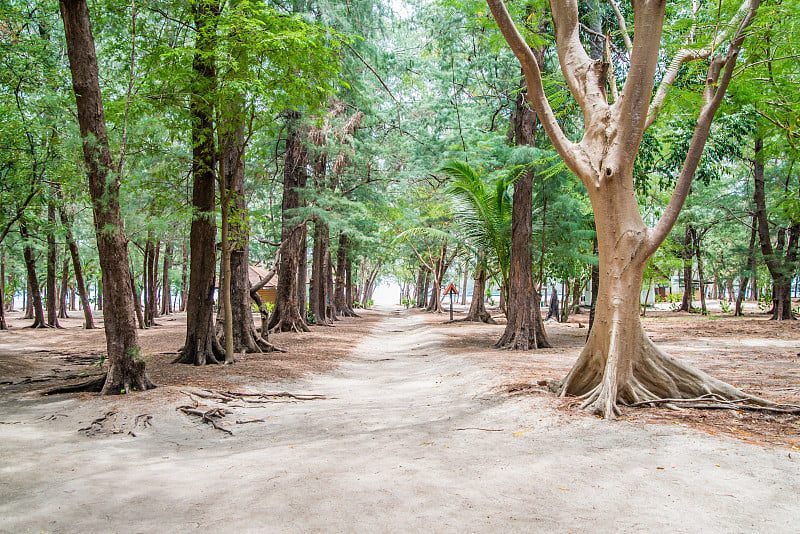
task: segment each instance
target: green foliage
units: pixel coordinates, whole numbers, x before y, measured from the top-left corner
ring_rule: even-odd
[[[502,287],[507,287],[508,281],[511,228],[511,216],[509,186],[517,176],[512,174],[498,176],[492,184],[486,185],[478,173],[467,164],[456,160],[450,160],[438,170],[450,178],[445,191],[452,200],[456,219],[467,244],[491,276],[496,274],[500,276]]]

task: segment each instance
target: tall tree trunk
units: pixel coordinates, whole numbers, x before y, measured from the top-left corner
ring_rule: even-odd
[[[463,321],[480,322],[491,324],[496,324],[492,317],[485,308],[486,271],[482,259],[478,258],[475,273],[472,297],[470,307],[467,315]]]
[[[171,291],[170,276],[171,262],[173,251],[171,242],[166,242],[163,260],[162,285],[162,294],[160,315],[168,315],[172,313],[171,298]]]
[[[532,169],[524,174],[515,182],[512,203],[512,239],[510,257],[508,297],[505,303],[507,311],[507,323],[503,334],[494,346],[498,348],[517,350],[527,350],[550,347],[544,327],[540,310],[541,295],[533,280],[533,263],[531,250],[533,235],[532,221],[533,181],[536,172]],[[535,145],[535,132],[537,125],[536,113],[524,100],[524,83],[518,95],[512,121],[516,146]],[[543,65],[543,50],[535,51],[535,58],[539,65]]]
[[[48,198],[48,219],[47,242],[47,257],[46,290],[47,326],[52,327],[59,328],[57,308],[58,300],[56,286],[57,250],[55,238],[55,227],[56,223],[55,204],[52,198]]]
[[[301,116],[297,111],[287,111],[286,115],[288,120],[288,135],[284,168],[284,179],[282,205],[282,228],[281,237],[282,249],[278,274],[278,282],[275,306],[269,322],[269,331],[287,331],[306,332],[308,328],[300,312],[297,300],[297,276],[302,236],[301,225],[293,221],[294,215],[290,212],[300,206],[298,189],[304,185],[307,179],[306,170],[308,151],[303,142],[301,128],[299,123]]]
[[[470,262],[468,257],[464,263],[464,268],[461,297],[461,302],[460,302],[462,306],[466,305],[467,299],[467,286],[469,278],[469,266]]]
[[[155,326],[155,319],[160,315],[158,303],[159,295],[159,284],[158,275],[159,271],[158,266],[160,257],[161,243],[157,238],[151,251],[152,255],[149,275],[151,288],[150,295],[151,315],[153,319],[153,323]]]
[[[147,328],[147,325],[143,310],[141,295],[137,287],[135,279],[132,273],[133,269],[131,267],[130,288],[133,301],[134,310],[138,326],[138,328],[143,330]]]
[[[307,224],[303,223],[301,227],[300,252],[298,258],[297,283],[297,304],[301,315],[305,320],[307,317],[308,306],[307,285],[307,271],[308,267],[307,254]]]
[[[694,311],[693,302],[693,278],[692,259],[694,255],[694,229],[691,225],[687,225],[685,232],[682,252],[683,264],[684,292],[681,305],[679,311],[691,312]]]
[[[34,309],[32,295],[32,288],[30,283],[30,279],[26,276],[26,290],[23,294],[23,308],[25,309],[25,313],[22,319],[29,320],[34,319]]]
[[[325,263],[326,271],[325,277],[327,301],[326,308],[327,317],[329,321],[338,321],[338,314],[335,303],[335,299],[334,274],[332,256],[330,247],[328,247],[326,254],[326,259]]]
[[[329,324],[327,314],[327,302],[328,298],[327,289],[327,277],[328,267],[327,260],[329,240],[329,231],[327,225],[319,219],[315,223],[314,244],[312,258],[312,269],[309,299],[310,309],[314,316],[317,324],[324,325]]]
[[[601,278],[594,327],[578,360],[561,385],[560,393],[582,397],[586,409],[606,417],[613,417],[619,414],[617,402],[629,404],[648,399],[698,397],[712,392],[727,397],[743,398],[744,394],[734,388],[666,355],[651,342],[642,328],[639,310],[644,269],[651,253],[643,247],[647,234],[631,189],[625,188],[629,180],[612,177],[608,178],[609,189],[598,195],[593,192],[592,202],[597,220],[606,224],[597,223],[600,270],[609,274]]]
[[[430,284],[432,276],[429,269],[425,268],[424,273],[421,297],[419,307],[423,308],[428,306],[428,302],[430,297]]]
[[[695,255],[697,262],[697,269],[700,289],[701,311],[702,314],[707,314],[704,268],[702,258],[702,252],[701,248],[702,234],[695,230],[694,237],[695,246],[694,244]]]
[[[781,257],[781,247],[773,248],[769,231],[769,224],[766,209],[764,166],[762,158],[763,139],[759,136],[755,141],[754,176],[754,202],[756,207],[757,227],[761,247],[761,251],[773,281],[773,299],[772,320],[791,320],[795,319],[792,311],[790,293],[791,281],[797,265],[797,250],[800,225],[795,225],[790,228],[789,241],[786,245],[785,260]]]
[[[104,316],[109,368],[101,394],[117,394],[155,387],[147,376],[133,319],[133,308],[126,236],[120,212],[119,198],[120,176],[113,173],[113,165],[105,125],[97,62],[86,0],[59,0],[64,23],[68,55],[77,105],[78,116],[94,217],[97,245],[105,297]]]
[[[0,330],[7,330],[8,328],[5,315],[6,307],[5,287],[6,283],[5,266],[6,268],[5,255],[4,251],[0,248]]]
[[[232,349],[236,353],[256,353],[273,351],[274,347],[266,339],[267,331],[263,329],[261,334],[257,331],[250,304],[251,295],[255,295],[254,299],[259,307],[263,306],[256,292],[251,292],[249,276],[249,235],[248,212],[245,187],[244,144],[244,127],[239,123],[228,126],[236,129],[223,137],[223,182],[230,191],[232,206],[232,216],[228,223],[231,247],[230,258],[230,288]]]
[[[150,239],[151,233],[149,232],[145,241],[145,245],[142,256],[141,300],[141,304],[143,312],[143,327],[140,324],[140,328],[148,328],[152,324],[152,319],[149,314],[150,310],[149,303],[149,283],[148,269],[149,265],[151,241]],[[132,287],[134,296],[134,300],[139,301],[139,294],[136,285],[134,276],[132,283]]]
[[[533,172],[526,172],[514,185],[512,213],[512,242],[510,254],[509,285],[507,308],[507,323],[504,333],[494,346],[500,348],[518,350],[525,350],[550,347],[539,308],[541,297],[533,282],[531,247],[532,231],[532,194]]]
[[[67,296],[69,289],[69,259],[67,255],[68,253],[65,248],[65,256],[62,263],[61,278],[61,283],[58,302],[58,318],[69,318],[68,313],[68,300]]]
[[[190,100],[190,116],[192,120],[192,164],[193,186],[192,197],[193,215],[190,233],[190,258],[189,287],[187,299],[187,328],[185,344],[174,362],[201,365],[219,362],[218,357],[225,356],[212,324],[215,285],[216,245],[215,201],[216,181],[216,152],[214,130],[214,105],[208,97],[216,88],[216,74],[214,52],[216,45],[216,27],[219,14],[218,0],[199,0],[195,6],[196,50],[193,61],[193,85]]]
[[[423,296],[425,292],[424,288],[425,278],[426,273],[424,266],[420,265],[418,269],[417,281],[415,287],[415,307],[423,307]]]
[[[380,270],[380,265],[372,269],[368,274],[364,286],[364,291],[361,302],[362,306],[366,308],[370,306],[371,304],[372,297],[375,287],[377,276]]]
[[[345,297],[346,306],[348,311],[348,315],[352,317],[360,317],[353,308],[354,299],[353,290],[353,279],[352,258],[350,254],[347,254],[345,261],[346,272],[345,277],[346,280]]]
[[[183,242],[182,247],[181,281],[180,296],[180,303],[178,311],[181,312],[185,312],[187,303],[188,293],[188,278],[189,256],[189,251],[186,246],[185,242]]]
[[[153,235],[151,230],[148,234],[144,251],[143,273],[144,310],[145,326],[148,327],[156,326],[155,321],[157,308],[156,304],[157,300],[157,290],[156,285],[158,257],[158,251],[160,247],[159,241]]]
[[[34,252],[30,243],[30,236],[26,222],[20,221],[19,225],[20,235],[24,242],[23,254],[25,262],[29,290],[28,299],[29,303],[32,307],[34,324],[30,328],[43,328],[47,327],[45,319],[40,287],[36,271]]]
[[[72,262],[72,270],[75,274],[75,285],[78,290],[78,295],[81,300],[81,308],[83,308],[83,328],[90,330],[94,328],[94,318],[92,315],[92,306],[89,302],[89,295],[83,277],[83,269],[77,243],[75,243],[75,239],[72,234],[72,226],[66,212],[62,207],[59,211],[59,216],[61,220],[61,225],[64,229],[67,246]],[[63,204],[63,198],[60,187],[56,192],[59,202]]]
[[[346,258],[348,253],[347,248],[348,240],[346,234],[340,233],[337,254],[337,260],[335,280],[334,299],[334,304],[337,315],[344,316],[349,316],[346,304],[345,293],[345,282]]]
[[[434,264],[434,268],[431,273],[432,277],[432,287],[430,299],[427,307],[427,311],[435,313],[443,313],[441,301],[442,282],[444,273],[443,267],[446,261],[447,245],[446,241],[443,241],[438,257]]]

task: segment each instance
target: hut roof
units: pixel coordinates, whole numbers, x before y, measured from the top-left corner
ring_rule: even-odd
[[[257,284],[262,278],[268,274],[268,270],[258,266],[250,265],[248,268],[248,272],[249,282],[251,286]],[[276,287],[278,278],[276,273],[264,287]]]

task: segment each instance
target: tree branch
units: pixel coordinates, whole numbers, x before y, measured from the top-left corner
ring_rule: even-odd
[[[702,59],[707,59],[728,37],[729,33],[727,29],[716,35],[712,41],[707,47],[700,49],[695,49],[683,48],[674,56],[664,76],[659,84],[656,94],[651,103],[648,112],[646,128],[650,127],[665,103],[670,88],[674,82],[678,74],[680,67],[685,63]],[[729,23],[731,27],[739,22],[748,12],[750,1],[745,0]]]
[[[0,234],[0,242],[1,244],[9,232],[12,226],[15,222],[21,218],[25,210],[30,203],[41,190],[37,188],[33,188],[22,204],[16,211],[16,213],[7,223],[3,230]]]
[[[621,119],[619,126],[622,131],[617,136],[628,141],[620,145],[620,150],[628,152],[636,152],[639,148],[642,136],[647,127],[647,114],[651,100],[653,83],[658,62],[665,15],[666,0],[634,0],[634,23],[636,31],[630,54],[630,64],[625,82],[621,92],[620,100],[614,104]]]
[[[744,41],[746,31],[753,21],[762,0],[749,0],[748,12],[740,23],[724,57],[718,56],[712,60],[708,70],[704,95],[706,101],[700,112],[692,139],[679,177],[668,205],[655,227],[649,231],[646,247],[649,255],[653,254],[669,233],[674,225],[689,193],[692,181],[708,137],[714,116],[723,98],[732,77],[739,52]]]
[[[609,0],[609,1],[614,12],[619,26],[623,41],[628,52],[630,54],[633,46],[629,34],[624,16],[622,14],[618,4],[615,0]]]
[[[570,141],[563,132],[547,99],[543,88],[541,71],[532,50],[520,33],[510,16],[502,0],[487,0],[488,5],[502,33],[521,65],[525,74],[527,89],[527,97],[533,106],[542,125],[553,145],[569,167],[579,176],[585,175],[591,168],[587,158],[580,146]]]
[[[276,251],[271,268],[265,276],[261,278],[258,282],[250,287],[250,294],[251,296],[256,293],[261,289],[273,278],[277,271],[280,255],[285,242],[281,242]]]

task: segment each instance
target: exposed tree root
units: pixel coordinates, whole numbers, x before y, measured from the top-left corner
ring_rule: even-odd
[[[479,322],[487,324],[498,324],[489,313],[484,310],[483,312],[476,315],[470,314],[463,318],[453,322]]]
[[[306,324],[301,318],[297,317],[298,318],[288,318],[280,320],[268,330],[271,332],[295,332],[297,333],[310,332],[310,330]]]
[[[191,392],[180,391],[191,400],[191,405],[178,406],[176,410],[188,415],[200,417],[203,422],[210,425],[214,428],[232,435],[232,431],[220,425],[216,422],[235,412],[220,406],[213,407],[200,405],[198,398],[215,401],[229,406],[233,402],[245,403],[234,405],[241,408],[251,404],[261,404],[281,402],[277,398],[287,398],[299,401],[319,400],[327,398],[323,395],[313,394],[297,394],[286,392],[280,392],[254,393],[198,389]],[[235,424],[241,424],[265,422],[261,419],[253,419],[249,420],[237,420]]]
[[[780,406],[770,401],[747,394],[734,387],[667,355],[653,344],[640,327],[639,332],[628,343],[620,344],[612,332],[606,346],[597,336],[589,340],[580,357],[566,378],[562,382],[552,381],[547,384],[551,390],[556,390],[560,396],[576,396],[583,401],[582,408],[593,414],[612,420],[621,414],[619,406],[641,406],[659,404],[712,409],[733,408],[747,406],[768,411],[779,411],[789,414],[794,407]]]
[[[525,351],[540,348],[548,348],[551,346],[543,332],[537,332],[537,329],[532,325],[522,325],[511,331],[507,328],[502,336],[495,344],[495,348],[507,350],[521,350]]]
[[[283,349],[277,347],[259,335],[260,336],[254,336],[254,341],[256,345],[261,353],[268,353],[273,352],[282,353],[286,353],[287,351]]]
[[[216,423],[215,419],[222,419],[227,415],[233,413],[229,410],[219,407],[207,408],[209,407],[200,407],[199,403],[193,395],[184,391],[180,391],[189,397],[193,405],[185,405],[176,407],[176,410],[188,415],[193,415],[201,418],[201,421],[210,425],[214,428],[230,435],[234,435],[231,430],[221,427]]]
[[[746,411],[758,411],[787,414],[800,414],[800,406],[788,404],[775,404],[763,405],[749,404],[748,399],[734,400],[729,400],[715,394],[708,394],[700,397],[688,399],[677,398],[669,399],[656,399],[643,401],[636,403],[630,404],[631,407],[662,404],[666,406],[680,409],[680,407],[702,409],[728,409]]]
[[[105,382],[100,393],[106,395],[126,394],[135,391],[143,391],[157,387],[149,378],[145,371],[145,362],[142,360],[133,360],[127,365],[116,365],[112,362],[108,371]]]
[[[230,435],[233,435],[232,431],[220,426],[216,423],[215,419],[221,419],[232,412],[219,407],[206,410],[202,410],[188,405],[175,408],[185,414],[197,416],[201,418],[202,422],[209,424],[214,428]]]
[[[39,394],[44,395],[50,395],[66,393],[83,392],[92,392],[96,393],[101,391],[105,383],[107,374],[104,374],[91,377],[87,380],[73,384],[62,386],[58,386],[44,390]]]
[[[324,395],[314,394],[296,394],[288,392],[264,392],[254,393],[227,391],[210,390],[197,390],[191,393],[183,393],[207,399],[213,399],[225,403],[238,400],[248,403],[262,403],[275,402],[275,398],[289,398],[303,401],[327,399]]]

